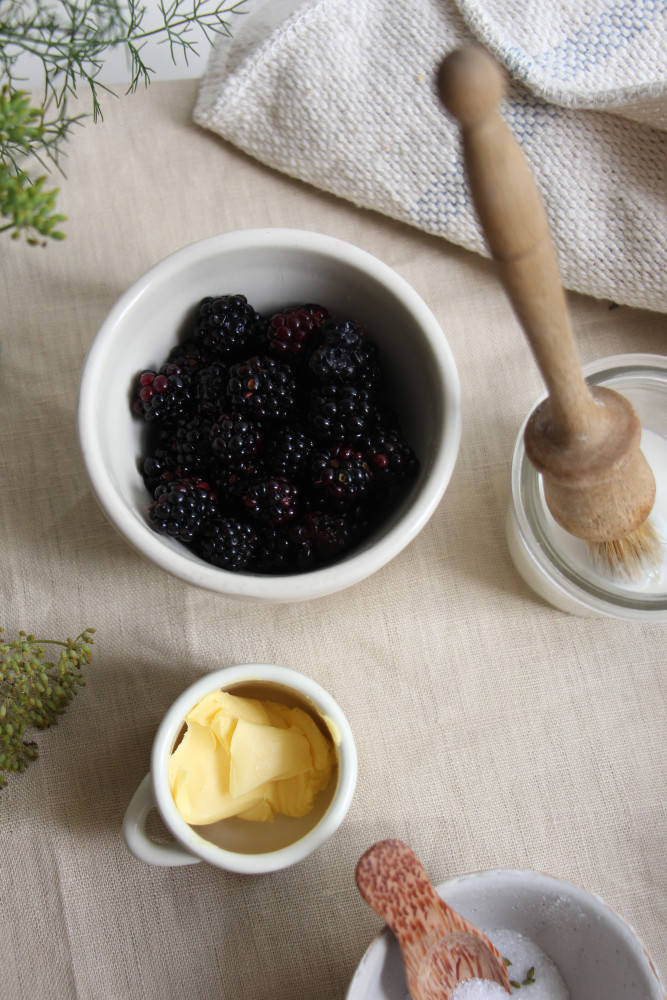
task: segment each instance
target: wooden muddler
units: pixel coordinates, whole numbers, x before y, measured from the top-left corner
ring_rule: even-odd
[[[479,46],[453,51],[441,66],[438,83],[442,102],[461,125],[467,175],[475,207],[503,283],[530,344],[550,396],[531,415],[525,431],[525,449],[530,462],[543,475],[546,503],[557,522],[573,535],[594,543],[623,539],[646,521],[655,501],[655,479],[640,449],[641,425],[629,401],[610,389],[588,386],[583,377],[569,319],[567,305],[545,211],[527,161],[497,109],[507,85],[499,65]]]

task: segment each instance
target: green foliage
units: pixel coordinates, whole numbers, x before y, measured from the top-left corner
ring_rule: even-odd
[[[63,641],[45,639],[39,640],[21,630],[16,640],[0,646],[0,776],[0,789],[7,783],[2,772],[23,772],[31,761],[39,757],[36,742],[24,738],[28,726],[43,729],[55,724],[73,699],[79,687],[85,685],[80,669],[91,662],[94,629],[85,629],[77,638]],[[60,647],[57,662],[45,662],[46,646]]]
[[[231,35],[228,15],[242,12],[247,0],[159,0],[160,25],[152,30],[144,27],[147,4],[129,0],[0,0],[0,215],[4,221],[0,232],[10,232],[14,239],[23,233],[31,244],[64,237],[58,226],[65,218],[55,212],[57,189],[45,190],[45,177],[32,178],[33,159],[44,165],[47,160],[59,168],[62,148],[74,125],[84,116],[70,116],[66,101],[82,87],[90,97],[93,120],[101,116],[100,92],[113,93],[98,80],[108,54],[116,48],[126,52],[130,67],[129,92],[134,92],[140,83],[148,84],[154,72],[144,60],[143,49],[150,38],[168,45],[173,62],[197,55],[198,44],[192,33],[197,28],[211,44],[217,35]],[[21,85],[21,60],[27,56],[39,61],[43,75],[43,91],[39,107],[32,106]]]
[[[48,143],[48,126],[44,123],[44,112],[31,107],[27,95],[20,91],[13,91],[5,85],[0,92],[0,216],[8,221],[0,227],[0,232],[11,231],[12,238],[18,238],[23,231],[29,244],[41,242],[43,238],[62,239],[64,235],[57,227],[66,218],[55,211],[57,189],[45,190],[46,176],[40,176],[33,180],[21,166],[22,158],[35,154]]]

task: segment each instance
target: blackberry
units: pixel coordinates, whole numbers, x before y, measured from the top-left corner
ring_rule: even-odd
[[[331,383],[316,387],[311,392],[308,418],[318,438],[328,441],[336,440],[355,441],[362,437],[367,437],[377,424],[377,415],[375,407],[367,390],[356,386],[347,384],[340,385]]]
[[[191,338],[175,345],[170,351],[167,357],[167,363],[174,363],[180,366],[183,371],[194,376],[211,362],[210,352],[205,349],[203,345]]]
[[[354,516],[347,514],[334,514],[326,512],[311,511],[306,516],[304,530],[310,538],[314,552],[319,559],[324,562],[330,562],[352,547],[359,539],[366,526],[366,521],[354,512]]]
[[[205,561],[229,571],[241,571],[250,565],[257,545],[257,534],[249,522],[233,517],[219,517],[212,520],[205,526],[197,540],[196,549],[198,553]]]
[[[315,568],[320,561],[312,533],[308,525],[302,521],[289,525],[288,538],[290,547],[291,567],[296,571],[306,571]]]
[[[307,469],[310,460],[315,450],[315,440],[313,436],[295,424],[287,424],[276,431],[266,443],[266,450],[270,458],[271,471],[288,477],[294,480],[299,480]]]
[[[364,449],[364,453],[378,486],[390,488],[400,485],[416,477],[419,470],[419,462],[414,451],[396,427],[388,429],[380,429],[370,440]]]
[[[341,319],[333,317],[326,320],[322,325],[321,332],[322,340],[334,342],[349,349],[360,346],[364,338],[364,333],[361,327],[356,321],[347,319]]]
[[[254,356],[244,361],[231,366],[227,388],[227,399],[233,409],[260,423],[274,420],[283,421],[295,411],[297,390],[294,378],[290,367],[267,356]]]
[[[196,413],[191,419],[180,421],[176,426],[173,436],[173,453],[177,466],[187,470],[191,473],[205,474],[212,461],[213,451],[210,438],[211,420]]]
[[[194,330],[194,339],[219,358],[237,359],[257,349],[267,328],[267,321],[249,305],[245,295],[236,294],[205,298],[201,300],[195,317]]]
[[[177,478],[177,463],[172,449],[157,446],[150,455],[145,458],[141,467],[142,478],[147,489],[153,495],[157,487]]]
[[[136,383],[133,405],[134,412],[141,416],[147,421],[170,419],[175,420],[193,409],[192,396],[192,377],[178,364],[169,362],[160,367],[159,371],[145,370],[140,374]]]
[[[329,315],[325,308],[316,304],[305,304],[301,306],[288,307],[271,317],[267,333],[269,353],[279,359],[293,361],[305,356],[307,349],[315,334]]]
[[[154,530],[189,544],[217,512],[215,495],[203,480],[185,478],[175,480],[163,485],[159,485],[155,491],[155,499],[148,509],[149,519]]]
[[[260,525],[258,529],[258,538],[253,557],[252,568],[259,573],[272,574],[285,574],[297,569],[311,568],[314,563],[314,553],[310,544],[310,558],[305,558],[302,562],[301,551],[301,545],[293,540],[291,528]]]
[[[298,511],[300,492],[291,480],[284,476],[271,476],[251,484],[242,497],[243,506],[250,517],[271,525],[281,525],[293,520],[297,515]]]
[[[229,370],[227,365],[221,362],[213,362],[199,371],[197,376],[195,393],[198,412],[211,418],[215,416],[220,410],[224,409],[226,388],[229,375]]]
[[[241,414],[233,413],[220,413],[210,426],[210,445],[216,463],[228,471],[248,474],[258,466],[258,457],[264,436],[259,426]]]
[[[369,500],[374,488],[374,478],[364,454],[347,445],[336,444],[316,455],[311,465],[311,482],[314,493],[327,510],[361,506]]]
[[[309,363],[310,372],[318,380],[324,382],[350,383],[362,386],[371,391],[379,387],[381,380],[381,370],[377,359],[378,351],[376,345],[365,337],[360,327],[352,321],[344,321],[329,319],[321,327],[322,341],[313,351]]]
[[[154,499],[147,512],[153,529],[189,544],[204,560],[228,570],[277,574],[308,571],[336,560],[364,537],[372,520],[379,519],[394,489],[417,475],[419,466],[415,453],[404,438],[397,418],[376,392],[381,382],[376,348],[356,322],[330,318],[325,308],[314,304],[288,306],[266,321],[239,294],[204,298],[199,302],[192,336],[172,348],[160,369],[143,371],[135,384],[132,406],[150,425],[141,474]]]

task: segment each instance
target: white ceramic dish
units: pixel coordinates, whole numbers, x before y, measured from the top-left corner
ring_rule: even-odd
[[[299,601],[332,593],[364,579],[394,558],[423,528],[440,502],[453,471],[460,443],[460,387],[455,363],[443,331],[423,301],[402,277],[367,252],[330,236],[290,229],[264,229],[228,233],[199,241],[170,255],[137,281],[118,301],[94,338],[81,373],[77,419],[80,447],[95,495],[107,517],[129,544],[162,569],[187,582],[230,597],[267,602]],[[147,524],[146,508],[150,499],[138,471],[145,428],[130,414],[130,388],[137,373],[153,364],[161,364],[202,297],[241,292],[258,311],[269,314],[284,305],[314,301],[326,306],[331,313],[359,321],[378,344],[392,403],[400,416],[406,436],[420,458],[420,472],[387,519],[370,536],[339,563],[307,573],[275,577],[246,573],[231,573],[205,563],[184,545],[155,533]]]
[[[298,672],[284,667],[261,664],[244,664],[222,668],[205,675],[183,692],[166,713],[156,733],[151,756],[151,770],[142,781],[127,808],[123,824],[123,834],[129,849],[140,860],[156,866],[181,866],[203,861],[222,869],[245,874],[260,874],[289,867],[304,859],[328,840],[342,823],[350,807],[356,786],[358,765],[355,742],[345,715],[331,696],[313,680]],[[336,749],[337,767],[329,789],[318,794],[313,812],[299,819],[277,816],[271,823],[257,823],[235,818],[195,828],[187,824],[176,808],[168,783],[168,761],[181,731],[186,713],[206,695],[216,690],[239,691],[248,686],[262,686],[264,698],[301,704],[303,699],[310,710],[326,724]],[[147,829],[148,817],[152,809],[157,809],[176,843],[154,842]]]
[[[570,1000],[664,1000],[664,990],[657,970],[632,928],[598,897],[570,883],[534,871],[494,870],[456,877],[438,886],[437,890],[450,906],[488,933],[496,929],[514,931],[530,939],[555,963],[570,992]],[[391,932],[386,928],[371,944],[363,956],[347,992],[345,1000],[409,1000],[399,946]]]

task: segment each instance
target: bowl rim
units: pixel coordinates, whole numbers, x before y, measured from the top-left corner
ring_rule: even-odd
[[[485,883],[494,879],[506,881],[510,889],[517,881],[534,883],[542,892],[551,891],[568,895],[591,906],[595,914],[608,920],[628,942],[638,961],[642,963],[656,990],[652,1000],[665,1000],[666,995],[660,973],[646,947],[634,928],[598,894],[579,885],[575,882],[533,869],[505,868],[493,868],[458,874],[434,886],[440,897],[446,900],[454,887],[470,882],[472,886]],[[395,937],[389,927],[385,925],[371,941],[361,957],[346,991],[345,1000],[373,1000],[367,990],[371,979],[384,962]]]
[[[78,444],[97,502],[110,522],[132,548],[168,573],[185,582],[222,595],[271,602],[301,601],[331,594],[361,581],[387,564],[414,539],[434,513],[450,481],[459,454],[461,434],[461,392],[459,376],[453,353],[437,319],[413,287],[388,265],[365,250],[336,237],[307,230],[283,228],[255,228],[222,233],[200,239],[170,253],[138,278],[118,299],[98,329],[85,356],[79,379],[76,411]],[[99,453],[97,423],[93,416],[99,409],[99,393],[104,383],[105,364],[114,338],[114,327],[156,281],[164,284],[184,266],[191,267],[216,252],[255,248],[294,249],[328,257],[366,273],[402,302],[418,323],[439,366],[439,375],[445,386],[444,401],[447,444],[436,451],[428,482],[402,519],[371,547],[340,562],[308,572],[275,576],[226,571],[179,553],[128,512]]]

